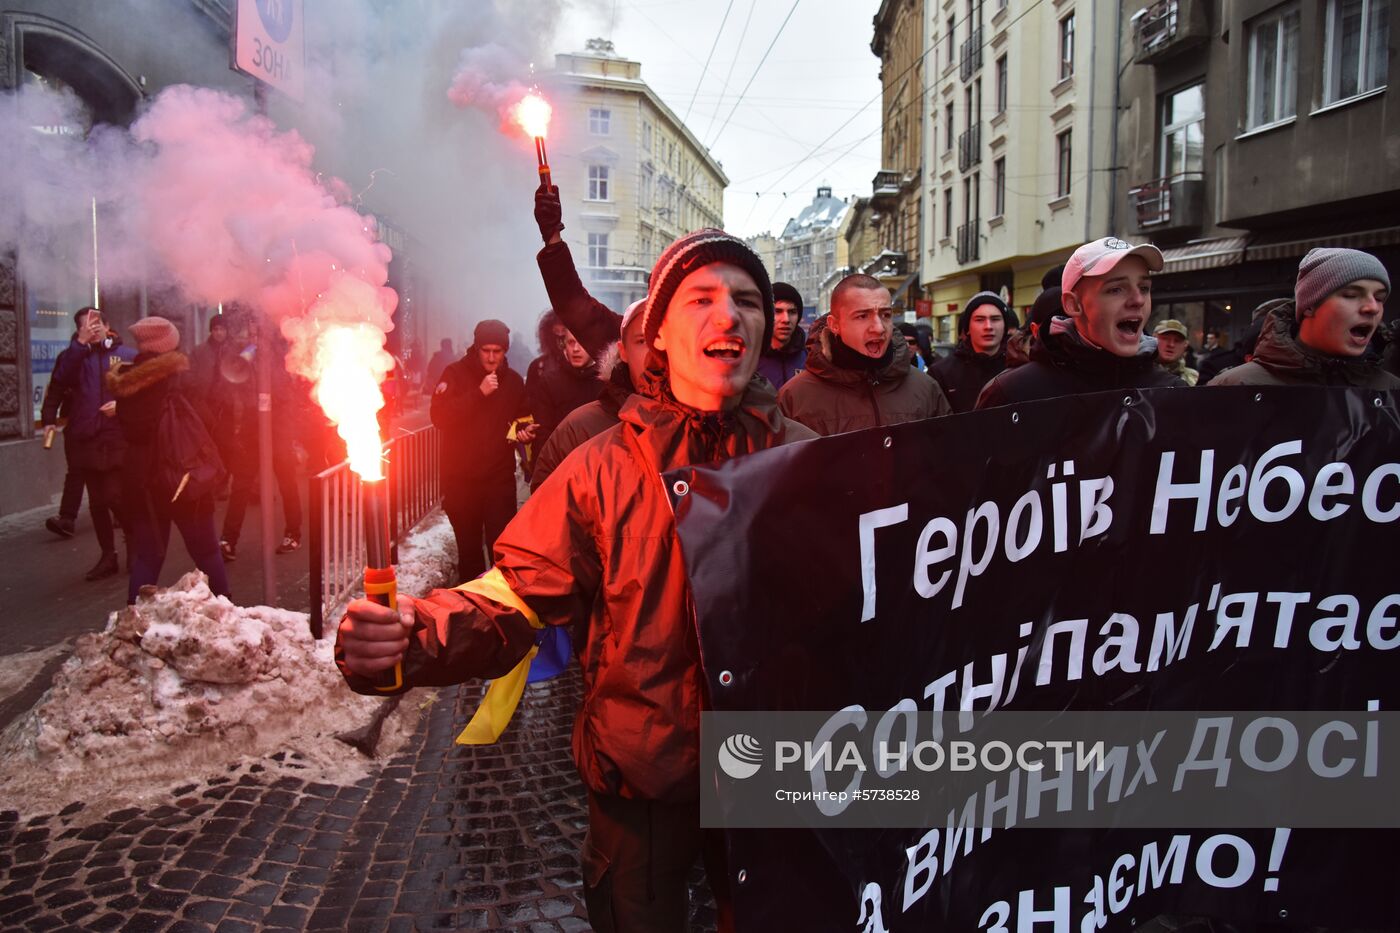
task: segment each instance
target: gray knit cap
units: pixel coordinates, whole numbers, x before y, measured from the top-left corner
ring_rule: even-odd
[[[1351,283],[1363,279],[1370,279],[1382,282],[1388,290],[1391,283],[1386,268],[1378,258],[1366,252],[1344,248],[1314,248],[1307,253],[1300,264],[1295,287],[1296,319],[1301,321],[1304,316],[1318,307],[1329,295]]]

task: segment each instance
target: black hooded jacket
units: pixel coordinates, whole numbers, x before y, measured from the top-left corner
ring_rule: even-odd
[[[1007,340],[1003,341],[997,352],[991,355],[978,353],[972,347],[968,337],[965,333],[951,354],[935,362],[929,369],[929,373],[941,387],[955,414],[973,410],[976,406],[980,394],[985,385],[1005,369],[1007,364]]]
[[[487,374],[474,344],[462,358],[445,368],[431,401],[431,421],[443,434],[441,472],[445,493],[486,481],[508,482],[515,470],[514,449],[506,437],[512,421],[527,414],[524,380],[503,361],[497,372],[498,388],[488,396],[483,394],[480,387]]]
[[[1145,336],[1141,338],[1137,353],[1131,357],[1120,357],[1085,342],[1069,319],[1057,316],[1042,333],[1031,349],[1031,361],[1023,366],[1004,371],[989,382],[980,395],[975,408],[981,409],[1036,400],[1119,389],[1141,389],[1163,387],[1186,387],[1186,382],[1156,366],[1156,339]]]

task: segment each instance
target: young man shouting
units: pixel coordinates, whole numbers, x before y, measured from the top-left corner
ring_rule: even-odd
[[[1066,264],[1062,278],[1061,305],[1064,316],[1056,316],[1040,332],[1028,364],[1003,372],[985,386],[976,404],[978,409],[1062,396],[1120,389],[1138,389],[1169,386],[1184,387],[1186,382],[1156,366],[1156,340],[1143,334],[1152,311],[1150,273],[1162,270],[1164,262],[1160,249],[1150,244],[1134,246],[1118,238],[1108,237],[1080,246]]]
[[[374,680],[401,662],[405,688],[504,676],[526,656],[543,626],[579,623],[585,695],[574,729],[573,755],[589,796],[590,823],[583,858],[585,897],[596,930],[683,931],[686,927],[686,875],[702,849],[725,929],[732,926],[721,840],[701,833],[698,815],[699,717],[711,688],[700,667],[684,562],[660,473],[689,464],[714,462],[814,435],[782,417],[768,384],[753,378],[761,348],[772,338],[773,310],[770,282],[759,257],[742,242],[718,230],[702,230],[679,239],[665,250],[654,268],[642,326],[653,353],[650,367],[619,413],[620,423],[578,447],[529,500],[495,543],[495,566],[480,580],[417,599],[400,596],[398,613],[361,599],[351,604],[339,631],[338,659],[349,684],[359,692],[374,693]]]
[[[779,396],[784,414],[825,436],[879,426],[898,424],[952,413],[946,397],[930,376],[911,367],[912,354],[904,339],[893,340],[892,302],[889,290],[873,277],[854,273],[837,284],[831,296],[831,313],[814,327],[808,342],[807,368],[787,382]]]

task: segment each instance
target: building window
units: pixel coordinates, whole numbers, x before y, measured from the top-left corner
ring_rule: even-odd
[[[1074,72],[1074,48],[1075,16],[1072,12],[1059,21],[1059,80],[1063,81],[1073,76]]]
[[[1204,108],[1203,85],[1197,84],[1164,96],[1162,108],[1161,175],[1165,178],[1190,173],[1200,173],[1203,168],[1203,142]]]
[[[610,135],[610,119],[611,113],[609,109],[599,108],[589,108],[589,132],[594,135]]]
[[[1056,157],[1057,197],[1067,197],[1071,192],[1072,136],[1072,130],[1066,130],[1056,136]]]
[[[643,172],[641,179],[640,205],[643,210],[651,210],[653,203],[653,191],[654,179],[650,169]]]
[[[954,193],[953,188],[949,187],[944,189],[944,198],[943,215],[944,219],[943,232],[943,238],[948,239],[952,238],[953,228],[954,198]]]
[[[1259,17],[1249,25],[1249,66],[1247,76],[1247,128],[1251,129],[1275,123],[1296,116],[1296,79],[1298,55],[1300,17],[1296,7],[1287,7]]]
[[[945,152],[951,152],[953,148],[955,131],[954,126],[954,107],[951,102],[947,104],[945,113],[946,117]]]
[[[1009,68],[1008,55],[1002,55],[996,60],[995,73],[996,114],[1006,113],[1008,98]]]
[[[1005,214],[1006,172],[1006,161],[1004,157],[995,160],[993,164],[994,178],[994,216],[1000,217]]]
[[[606,268],[608,264],[608,246],[609,234],[603,233],[589,233],[587,236],[588,266],[595,268]]]
[[[1324,74],[1325,82],[1324,103],[1332,103],[1382,87],[1386,84],[1389,0],[1329,0],[1327,11]]]
[[[645,151],[652,152],[652,124],[644,121],[642,125],[642,146]]]
[[[950,15],[947,20],[947,29],[946,33],[947,43],[946,47],[947,51],[947,65],[944,67],[950,67],[955,59],[955,50],[956,16]]]
[[[605,201],[610,201],[609,180],[609,166],[593,165],[588,168],[588,200]]]

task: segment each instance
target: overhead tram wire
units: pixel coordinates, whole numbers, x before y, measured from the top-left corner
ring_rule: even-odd
[[[794,0],[792,5],[777,32],[774,36],[744,88],[740,93],[724,122],[714,136],[707,145],[707,149],[712,150],[728,125],[730,120],[752,85],[802,0]]]
[[[701,72],[694,91],[682,121],[684,123],[688,123],[688,119],[692,110],[719,41],[722,36],[728,17],[735,1],[729,0],[710,50]]]
[[[710,118],[703,136],[697,136],[697,140],[709,135],[722,104],[730,82],[734,68],[747,36],[752,17],[759,0],[751,0],[748,13],[745,20],[738,43],[735,48],[734,56],[726,73],[715,108],[711,112]]]
[[[754,203],[745,219],[746,224],[761,199],[776,190],[792,173],[796,166],[807,160],[869,108],[883,97],[884,89],[879,90],[868,102],[814,147],[812,151],[781,177],[756,197]],[[937,47],[938,40],[929,45],[908,65],[890,80],[897,82],[907,75]],[[1045,0],[1034,0],[1005,26],[1008,31]],[[986,47],[991,41],[994,35],[983,40],[981,47]],[[916,99],[922,112],[923,97],[921,93]],[[970,11],[960,21],[966,23],[971,15]]]

